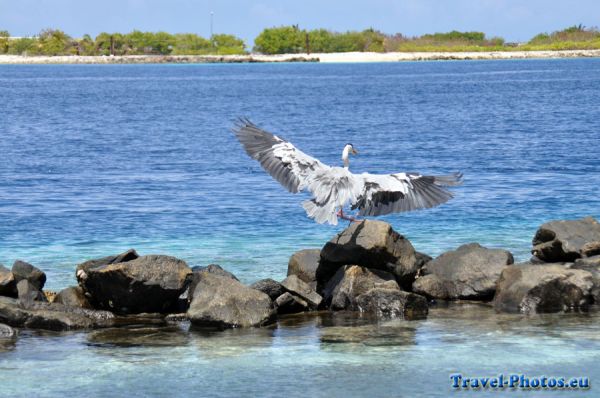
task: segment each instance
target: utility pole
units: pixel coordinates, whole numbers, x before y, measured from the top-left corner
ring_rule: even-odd
[[[214,47],[213,34],[213,17],[214,13],[212,10],[210,13],[210,39],[211,47]]]

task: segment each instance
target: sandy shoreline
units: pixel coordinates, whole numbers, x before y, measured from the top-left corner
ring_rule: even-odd
[[[384,53],[355,52],[343,53],[298,54],[266,55],[255,54],[243,55],[202,55],[198,56],[172,55],[165,56],[159,55],[103,56],[30,56],[0,55],[0,64],[137,64],[160,63],[241,63],[304,62],[343,63],[416,61],[441,60],[474,60],[497,59],[569,58],[590,57],[600,57],[600,50],[566,50],[564,51],[512,51],[490,52],[406,52]]]

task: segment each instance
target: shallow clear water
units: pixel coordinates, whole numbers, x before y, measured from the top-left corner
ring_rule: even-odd
[[[551,219],[600,215],[598,143],[600,135],[600,59],[487,61],[358,64],[27,66],[0,66],[0,262],[9,265],[19,257],[47,271],[50,290],[73,284],[75,263],[135,247],[141,254],[158,253],[176,255],[197,266],[217,262],[248,283],[264,277],[284,278],[289,255],[302,248],[318,247],[344,226],[319,226],[306,218],[300,205],[303,196],[289,195],[246,156],[228,130],[237,116],[243,115],[288,139],[308,153],[330,164],[339,163],[342,146],[349,141],[362,153],[351,160],[353,171],[445,173],[461,169],[466,179],[450,203],[428,211],[384,217],[420,251],[435,255],[469,241],[512,250],[517,260],[528,259],[531,239],[538,225]],[[398,323],[400,329],[417,329],[407,344],[395,344],[405,336],[394,327],[374,341],[390,340],[393,344],[322,343],[321,334],[333,332],[314,321],[288,328],[225,333],[214,339],[195,333],[177,337],[178,344],[113,347],[89,343],[89,334],[80,333],[50,337],[24,333],[13,350],[0,355],[0,385],[19,375],[30,390],[44,380],[49,395],[83,391],[101,392],[128,387],[140,394],[176,388],[183,392],[204,391],[208,397],[235,390],[268,396],[300,386],[314,395],[352,390],[358,396],[376,386],[383,395],[407,396],[423,388],[442,397],[448,392],[447,374],[455,369],[479,374],[518,370],[550,373],[597,374],[598,345],[590,335],[598,334],[597,317],[568,316],[541,326],[527,319],[501,328],[495,318],[480,330],[477,323],[435,319],[433,312],[428,321]],[[420,381],[426,387],[407,384],[410,379]]]

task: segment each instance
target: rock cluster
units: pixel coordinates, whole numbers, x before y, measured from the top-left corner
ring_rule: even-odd
[[[292,255],[289,261],[287,277],[281,282],[266,278],[246,287],[236,276],[215,264],[202,267],[189,267],[185,261],[166,255],[140,255],[133,249],[120,254],[87,261],[78,265],[75,272],[78,285],[65,288],[53,298],[43,291],[46,274],[33,265],[17,259],[10,270],[0,264],[0,337],[7,339],[16,336],[15,327],[63,330],[106,327],[127,322],[128,317],[145,317],[153,313],[170,323],[188,319],[194,327],[213,328],[257,327],[271,324],[279,316],[319,310],[352,311],[374,318],[421,318],[427,316],[429,303],[438,300],[474,300],[490,302],[497,311],[529,313],[584,310],[591,304],[600,302],[600,224],[589,216],[581,220],[548,222],[540,227],[533,240],[533,257],[530,262],[515,264],[511,253],[505,250],[484,247],[476,243],[466,244],[433,258],[416,251],[410,242],[385,222],[368,220],[352,224],[325,244],[323,248],[302,250]]]

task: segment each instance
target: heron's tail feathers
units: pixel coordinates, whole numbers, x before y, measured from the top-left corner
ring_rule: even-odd
[[[338,221],[335,205],[334,203],[326,203],[322,205],[318,203],[314,199],[306,200],[301,203],[306,212],[309,217],[314,219],[318,224],[328,223],[332,225],[337,225]]]
[[[433,175],[434,181],[435,185],[445,186],[454,186],[461,185],[463,182],[463,174],[460,172],[456,172],[448,175],[434,176]]]

